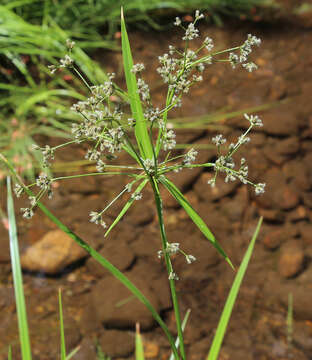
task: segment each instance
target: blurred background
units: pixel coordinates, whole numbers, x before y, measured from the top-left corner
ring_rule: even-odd
[[[180,0],[168,1],[44,0],[2,0],[0,10],[0,151],[12,161],[20,174],[30,183],[41,170],[40,157],[31,144],[54,146],[70,138],[71,123],[78,120],[70,110],[71,104],[86,97],[87,91],[69,70],[64,70],[51,77],[48,65],[57,64],[66,51],[66,39],[70,38],[76,42],[73,55],[75,62],[91,84],[102,84],[108,72],[116,72],[116,84],[124,88],[119,28],[120,6],[124,7],[134,62],[143,62],[147,69],[143,77],[150,85],[155,106],[162,106],[165,89],[156,71],[159,56],[167,52],[169,45],[181,46],[183,33],[171,24],[178,15],[187,24],[197,8],[207,17],[200,25],[201,37],[211,36],[217,50],[240,45],[250,32],[262,39],[262,45],[251,56],[260,69],[253,73],[231,68],[228,64],[215,64],[205,70],[203,83],[191,89],[181,108],[173,112],[170,120],[177,133],[178,152],[182,153],[191,147],[198,149],[200,162],[213,160],[216,154],[210,138],[222,132],[231,142],[247,127],[242,115],[246,112],[259,114],[265,126],[251,134],[251,142],[240,152],[248,161],[253,182],[266,182],[266,193],[261,197],[255,197],[252,190],[238,183],[225,184],[221,178],[213,190],[206,184],[212,174],[201,169],[173,174],[172,178],[183,191],[228,253],[233,263],[238,266],[260,215],[264,216],[264,224],[232,317],[220,358],[225,360],[308,359],[312,358],[312,199],[312,75],[312,1],[280,0]],[[133,358],[135,321],[141,319],[147,359],[167,359],[170,353],[166,340],[147,312],[134,300],[125,301],[129,294],[79,248],[62,246],[69,241],[43,214],[37,213],[30,222],[17,215],[28,314],[34,356],[39,359],[51,359],[57,357],[59,345],[57,303],[57,288],[64,288],[65,332],[69,349],[81,346],[73,359]],[[62,221],[130,277],[154,304],[174,333],[174,318],[163,268],[156,255],[160,245],[152,194],[147,190],[143,195],[144,201],[137,204],[106,240],[100,228],[89,222],[89,213],[99,209],[125,185],[122,178],[98,178],[55,183],[55,196],[47,205]],[[183,314],[190,307],[192,312],[185,332],[189,359],[203,359],[207,352],[234,274],[165,192],[164,195],[169,242],[183,239],[183,247],[199,260],[188,267],[178,256],[173,263],[181,279],[178,283]],[[6,359],[8,344],[13,344],[13,358],[20,359],[6,220],[5,168],[0,166],[0,201],[1,205],[0,246],[0,359]],[[85,146],[75,145],[65,152],[57,153],[52,169],[53,173],[61,176],[84,172],[95,167],[84,161]],[[118,214],[124,202],[119,202],[107,215],[108,223]],[[293,323],[286,322],[293,296]],[[27,199],[16,199],[16,209],[25,206]],[[122,155],[117,162],[128,161]]]

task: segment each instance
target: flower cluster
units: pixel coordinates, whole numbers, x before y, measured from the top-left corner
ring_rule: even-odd
[[[196,259],[195,256],[191,255],[192,254],[187,254],[182,250],[180,248],[180,244],[178,243],[167,243],[167,246],[164,252],[163,250],[159,250],[157,253],[159,259],[163,257],[165,251],[170,257],[171,256],[176,254],[179,252],[184,255],[186,260],[187,264],[190,264],[197,260]],[[172,270],[169,275],[168,279],[171,280],[179,280],[179,278],[177,274]]]
[[[49,145],[45,145],[45,147],[41,148],[38,145],[34,144],[32,145],[33,150],[38,150],[41,152],[43,160],[42,161],[42,165],[45,167],[49,167],[49,160],[54,160],[54,157],[55,149],[50,147]]]
[[[257,69],[257,65],[256,64],[252,62],[248,62],[248,58],[250,54],[252,51],[252,47],[256,45],[258,47],[261,43],[261,39],[257,38],[257,37],[250,34],[248,34],[248,36],[246,40],[243,44],[243,45],[238,48],[239,49],[239,53],[230,52],[229,56],[229,60],[233,68],[237,68],[235,67],[239,64],[241,64],[243,68],[250,72]]]
[[[252,115],[244,114],[244,117],[249,121],[250,125],[246,132],[239,136],[236,143],[231,143],[228,147],[228,149],[225,155],[220,154],[220,147],[226,143],[226,139],[220,134],[212,138],[212,142],[218,147],[218,157],[214,164],[215,176],[207,182],[210,186],[215,186],[216,179],[218,172],[223,172],[226,174],[225,178],[225,182],[234,181],[238,179],[244,184],[250,184],[254,186],[256,195],[264,193],[265,184],[261,183],[255,184],[248,180],[248,166],[245,158],[241,158],[240,162],[240,166],[238,170],[235,170],[235,163],[233,158],[233,154],[238,150],[240,146],[249,142],[250,138],[247,136],[248,134],[254,126],[263,126],[262,120],[256,115]]]
[[[198,152],[192,148],[191,148],[184,156],[182,163],[184,166],[191,165],[196,159],[196,155],[197,157]]]
[[[89,215],[90,215],[91,219],[90,217],[90,222],[93,223],[101,225],[104,228],[108,227],[107,226],[105,222],[104,222],[102,218],[102,214],[101,212],[99,213],[100,212],[91,211]]]

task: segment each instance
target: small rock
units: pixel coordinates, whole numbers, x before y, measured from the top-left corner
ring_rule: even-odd
[[[291,136],[298,133],[299,128],[298,123],[295,118],[295,114],[292,108],[288,108],[286,105],[279,107],[278,111],[274,109],[265,115],[265,120],[263,130],[266,134],[281,136],[287,136],[287,135]]]
[[[268,160],[264,154],[264,149],[262,148],[258,148],[254,147],[254,148],[249,149],[246,151],[244,151],[244,157],[246,158],[249,169],[250,179],[259,181],[259,179],[263,178],[263,174],[271,167],[270,161]],[[265,144],[264,148],[267,146]]]
[[[282,155],[293,155],[297,153],[299,151],[300,147],[300,143],[298,137],[297,137],[292,136],[285,139],[277,141],[276,144],[275,151]]]
[[[296,222],[297,221],[306,219],[308,216],[307,211],[305,207],[301,205],[300,205],[293,210],[291,211],[287,214],[287,220],[292,222]]]
[[[135,336],[126,331],[116,330],[105,330],[102,336],[100,337],[99,342],[102,350],[105,355],[111,357],[126,357],[133,353],[135,344]]]
[[[278,248],[287,238],[287,236],[285,237],[286,234],[284,232],[282,228],[280,229],[274,230],[269,232],[265,235],[263,239],[263,243],[266,248],[270,250],[274,250]]]
[[[296,191],[289,186],[288,185],[284,185],[277,189],[277,190],[273,199],[276,207],[285,210],[293,209],[294,208],[298,205],[299,201],[299,197],[297,191]]]
[[[304,243],[304,244],[308,245],[312,245],[312,224],[310,223],[302,223],[301,225],[300,223],[299,229],[301,237]]]
[[[311,209],[312,207],[312,192],[305,192],[302,196],[304,204],[305,205]]]
[[[285,186],[286,184],[286,180],[284,174],[279,169],[275,168],[271,168],[271,169],[267,171],[260,181],[266,183],[265,193],[260,196],[253,195],[258,205],[266,209],[270,209],[275,208],[280,209],[279,204],[274,201],[274,198],[277,191],[282,185]]]
[[[265,145],[267,139],[265,135],[266,134],[261,133],[257,132],[259,133],[252,133],[250,136],[250,141],[253,146],[258,147],[263,147],[261,146]]]
[[[301,348],[306,350],[307,351],[312,352],[312,325],[311,321],[299,321],[301,322],[296,322],[294,325],[293,339],[295,343],[299,344]]]
[[[267,139],[266,145],[263,150],[266,157],[272,162],[277,165],[284,164],[288,160],[290,156],[292,156],[298,152],[300,148],[300,144],[297,137],[291,137],[277,141],[273,138]]]
[[[144,189],[142,192],[142,200],[134,201],[124,217],[130,223],[135,226],[144,225],[150,223],[153,219],[156,214],[153,204],[154,199],[152,193]],[[130,193],[129,196],[130,198]]]
[[[305,271],[301,273],[294,279],[283,279],[276,273],[272,271],[268,275],[264,284],[263,291],[263,296],[266,306],[274,307],[277,304],[281,303],[286,310],[288,307],[288,299],[289,293],[293,293],[293,306],[294,316],[296,320],[312,321],[312,309],[311,305],[312,291],[311,281],[312,275],[312,268],[310,265]]]
[[[308,191],[311,187],[309,181],[308,169],[307,168],[300,158],[299,159],[297,158],[296,160],[288,161],[283,165],[283,173],[284,173],[286,177],[286,181],[291,183],[295,188],[298,188],[304,191]]]
[[[145,340],[143,344],[144,348],[144,357],[148,359],[151,358],[157,358],[157,357],[159,353],[159,347],[156,343],[152,342],[147,342]]]
[[[277,209],[259,209],[259,212],[262,217],[263,215],[264,220],[267,220],[276,223],[281,223],[284,221],[285,217],[284,213],[281,210]]]
[[[285,278],[289,278],[294,276],[299,273],[303,266],[304,256],[304,252],[302,247],[297,240],[291,240],[282,247],[278,263],[278,270],[281,276]]]
[[[237,192],[234,197],[230,199],[226,198],[222,199],[220,204],[222,211],[222,213],[231,221],[229,222],[241,221],[242,218],[245,210],[248,203],[248,190],[246,186],[242,186],[238,188]]]
[[[50,274],[56,274],[60,272],[69,265],[81,259],[87,255],[86,251],[77,244],[74,240],[61,230],[52,230],[42,237],[43,238],[33,245],[29,247],[21,257],[21,264],[23,269],[25,270],[37,272],[42,272]]]
[[[121,271],[123,271],[129,267],[134,260],[134,255],[131,249],[123,239],[115,239],[119,242],[117,245],[115,241],[107,241],[103,247],[99,252],[99,253]],[[99,277],[108,276],[110,275],[110,272],[94,259],[90,258],[86,263],[88,270],[94,275]]]
[[[91,296],[92,305],[96,312],[98,319],[105,325],[112,328],[134,329],[137,322],[139,322],[142,329],[143,330],[149,329],[154,326],[155,322],[154,318],[144,304],[139,301],[124,285],[112,276],[108,276],[99,281],[92,291]],[[141,273],[141,277],[132,276],[131,271],[124,274],[140,289],[153,305],[157,312],[161,310],[157,295],[149,288],[149,279],[146,273]]]
[[[234,192],[236,188],[240,185],[240,182],[238,181],[226,183],[224,181],[223,174],[220,174],[216,181],[215,187],[211,187],[207,182],[214,176],[210,173],[203,173],[199,179],[194,186],[194,191],[200,200],[207,201],[215,201],[221,199],[221,198]]]
[[[94,342],[91,338],[85,337],[84,337],[82,341],[79,346],[80,346],[79,351],[74,355],[73,359],[78,360],[92,359],[96,359],[97,358],[97,354],[96,349]]]
[[[280,100],[284,98],[286,96],[287,92],[287,85],[284,79],[280,76],[275,76],[272,82],[272,83],[269,96],[271,100]]]

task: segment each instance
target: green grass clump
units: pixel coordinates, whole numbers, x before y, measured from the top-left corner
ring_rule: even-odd
[[[76,119],[69,110],[68,104],[74,99],[81,101],[86,93],[86,89],[80,88],[77,80],[65,71],[63,75],[52,79],[47,64],[57,64],[66,50],[65,39],[75,34],[63,30],[51,20],[39,25],[30,24],[11,10],[9,5],[5,6],[0,5],[0,61],[3,65],[0,69],[0,90],[2,94],[0,101],[1,114],[0,129],[0,149],[8,158],[12,160],[20,171],[31,178],[34,178],[34,163],[40,164],[40,160],[32,150],[31,146],[34,142],[34,136],[38,134],[52,136],[67,137],[70,130],[70,123]],[[96,84],[106,81],[107,77],[104,71],[84,51],[92,46],[100,46],[108,48],[116,48],[113,42],[85,40],[78,43],[73,55],[78,66],[91,83]]]
[[[7,5],[12,10],[13,10],[25,20],[30,23],[40,25],[46,22],[48,18],[54,19],[55,22],[64,29],[72,31],[79,37],[86,37],[91,35],[93,39],[100,39],[99,33],[105,28],[108,29],[108,35],[110,36],[117,30],[120,23],[120,8],[122,5],[127,15],[127,24],[146,24],[158,29],[160,28],[159,21],[160,17],[181,13],[193,13],[196,9],[205,10],[210,14],[213,19],[219,23],[221,20],[220,15],[234,16],[248,15],[253,8],[266,2],[263,0],[169,0],[168,1],[156,0],[145,1],[139,0],[118,0],[114,1],[106,0],[69,0],[65,2],[50,0],[43,1],[33,0],[18,0],[14,1],[8,0],[3,0],[3,5]]]

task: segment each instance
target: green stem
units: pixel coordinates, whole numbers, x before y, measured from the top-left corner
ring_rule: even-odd
[[[165,230],[163,214],[162,200],[160,196],[159,188],[158,187],[157,181],[153,176],[151,184],[153,189],[157,209],[158,219],[160,230],[162,243],[162,247],[168,275],[168,277],[173,270],[169,255],[167,251],[166,252],[168,242]],[[177,329],[179,339],[179,343],[180,353],[183,360],[187,359],[186,358],[184,346],[183,333],[179,307],[177,294],[175,286],[175,280],[169,278],[169,283],[170,287],[172,300],[174,309]]]

